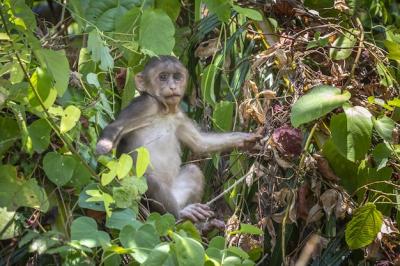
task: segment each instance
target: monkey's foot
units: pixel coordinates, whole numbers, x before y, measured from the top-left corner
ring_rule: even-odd
[[[195,223],[204,220],[213,216],[214,214],[213,212],[208,205],[199,203],[194,203],[196,204],[191,204],[187,206],[179,212],[179,218],[182,219],[188,219]]]
[[[216,229],[219,231],[223,232],[225,229],[225,225],[224,221],[219,219],[213,218],[213,219],[206,221],[203,225],[201,229],[202,235],[206,235],[214,229]]]
[[[96,148],[96,153],[102,155],[100,154],[105,154],[111,151],[113,146],[113,142],[107,139],[102,139],[97,143]]]

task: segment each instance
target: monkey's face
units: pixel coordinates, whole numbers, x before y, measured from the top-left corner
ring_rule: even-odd
[[[183,66],[183,65],[171,62],[161,62],[147,72],[147,77],[142,77],[144,81],[140,84],[147,92],[161,99],[166,104],[170,106],[174,106],[178,105],[180,101],[184,94],[187,82],[187,70]],[[138,76],[140,82],[140,75],[142,76],[145,74],[139,74]],[[138,78],[136,78],[137,84],[138,82]]]

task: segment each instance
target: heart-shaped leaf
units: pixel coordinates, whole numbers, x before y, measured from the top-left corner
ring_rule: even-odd
[[[293,106],[291,112],[291,122],[294,127],[297,127],[303,124],[314,120],[323,116],[333,110],[343,105],[350,97],[350,93],[346,91],[342,95],[340,89],[331,86],[323,85],[313,87],[311,91],[301,97]]]
[[[385,140],[389,142],[393,142],[392,133],[395,127],[395,122],[390,118],[386,116],[382,116],[382,117],[377,119],[373,119],[373,125],[378,134]]]
[[[122,179],[128,175],[133,165],[133,162],[132,157],[126,154],[122,154],[118,160],[118,166],[116,170],[117,175],[119,179]]]
[[[110,237],[106,232],[98,230],[96,222],[93,218],[85,217],[79,217],[72,222],[71,229],[71,240],[77,241],[82,245],[91,248],[95,247],[104,246],[110,243]]]
[[[58,186],[62,186],[66,184],[71,180],[76,164],[76,160],[71,156],[58,154],[57,152],[50,152],[45,155],[43,162],[43,167],[45,172],[47,176],[52,182]]]
[[[61,116],[60,130],[63,134],[64,133],[70,130],[75,127],[76,124],[79,120],[81,113],[80,109],[72,105],[70,105],[65,109],[62,118]]]
[[[350,221],[346,226],[345,235],[346,242],[351,249],[356,249],[364,247],[373,242],[377,235],[380,231],[383,220],[382,214],[378,211],[373,203],[368,203],[363,206],[355,210],[353,218]]]
[[[352,52],[353,48],[356,43],[357,39],[356,38],[352,33],[348,32],[344,33],[346,34],[340,36],[336,39],[332,45],[333,46],[329,51],[329,56],[334,60],[343,60],[350,56]]]
[[[30,126],[29,124],[28,129],[29,135],[32,141],[33,148],[36,152],[41,153],[46,150],[50,143],[50,134],[52,129],[48,123],[45,119],[41,119],[34,121]]]
[[[148,150],[144,147],[140,147],[136,149],[137,154],[138,152],[136,159],[136,176],[138,177],[142,177],[146,171],[150,163],[150,155]]]
[[[181,265],[203,266],[205,261],[205,252],[203,247],[200,243],[193,239],[188,237],[182,237],[177,234],[174,234],[175,246],[178,264]]]
[[[174,47],[175,43],[174,33],[175,35],[175,27],[169,16],[162,10],[158,9],[145,9],[141,17],[139,32],[139,44],[143,51],[148,50],[157,55],[170,55]]]
[[[330,127],[332,134],[332,139],[337,149],[344,157],[353,162],[363,159],[370,148],[372,131],[372,126],[371,115],[367,109],[359,106],[348,108],[346,108],[344,113],[339,114],[332,117]]]

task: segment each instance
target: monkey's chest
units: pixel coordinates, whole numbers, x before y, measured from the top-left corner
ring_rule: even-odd
[[[179,169],[181,164],[181,151],[180,144],[176,136],[176,123],[172,118],[170,119],[164,117],[154,119],[150,125],[137,131],[134,137],[135,147],[143,146],[147,148],[150,154],[150,160],[153,167],[148,171],[156,172],[164,175],[175,176],[179,173]]]

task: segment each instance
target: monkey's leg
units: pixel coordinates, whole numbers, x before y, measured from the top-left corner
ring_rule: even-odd
[[[208,205],[202,204],[200,203],[202,195],[203,195],[204,177],[201,171],[195,164],[190,164],[183,167],[182,168],[178,176],[174,180],[172,189],[172,193],[174,196],[178,204],[180,210],[179,214],[179,218],[185,218],[189,219],[194,222],[197,222],[201,220],[204,220],[212,216],[213,214]]]

